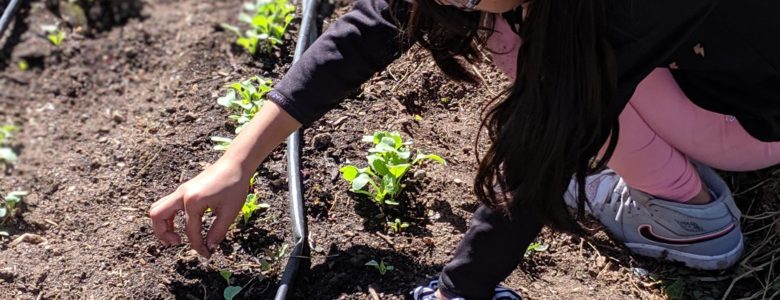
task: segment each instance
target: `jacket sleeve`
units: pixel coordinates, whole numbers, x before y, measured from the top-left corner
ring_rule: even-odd
[[[471,225],[457,248],[453,258],[443,269],[439,279],[439,288],[446,297],[462,297],[466,299],[491,299],[496,286],[513,272],[524,256],[525,250],[536,237],[542,229],[542,224],[536,217],[517,205],[513,209],[511,218],[506,217],[502,212],[493,210],[483,205],[474,214]]]
[[[331,25],[325,33],[317,39],[267,95],[268,99],[279,105],[288,113],[305,126],[311,124],[352,91],[368,80],[377,72],[382,70],[409,48],[408,43],[402,42],[400,27],[408,17],[409,4],[401,1],[396,5],[391,5],[390,0],[358,0],[351,11],[344,15]]]

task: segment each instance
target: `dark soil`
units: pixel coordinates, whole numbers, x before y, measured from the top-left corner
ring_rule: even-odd
[[[23,129],[16,138],[20,160],[0,176],[0,191],[27,190],[31,193],[16,220],[2,228],[11,234],[0,242],[0,299],[221,299],[226,283],[217,272],[224,268],[234,272],[233,285],[247,285],[238,299],[272,299],[287,258],[273,261],[280,250],[293,244],[288,213],[285,154],[281,146],[260,168],[254,191],[271,208],[254,216],[248,225],[238,222],[212,260],[199,259],[186,245],[163,248],[152,235],[146,212],[149,205],[195,175],[221,154],[213,150],[210,136],[230,136],[233,129],[226,110],[215,103],[227,84],[256,74],[278,81],[291,62],[294,28],[284,50],[253,58],[231,45],[232,35],[217,28],[220,22],[235,22],[242,1],[145,1],[138,16],[86,38],[74,32],[57,48],[41,38],[40,25],[53,23],[56,17],[39,1],[23,7],[0,54],[0,123],[15,123]],[[437,274],[453,252],[477,206],[470,183],[476,168],[474,146],[481,110],[507,81],[486,63],[481,74],[489,86],[468,86],[446,80],[423,52],[414,49],[305,131],[303,173],[312,250],[310,270],[303,271],[290,299],[370,299],[370,288],[382,299],[402,299],[415,286]],[[664,271],[674,267],[630,256],[601,232],[588,239],[545,231],[538,241],[549,246],[547,251],[533,253],[505,283],[530,299],[649,299],[666,297]],[[366,144],[360,138],[377,130],[399,130],[415,149],[444,156],[448,165],[427,164],[407,182],[399,208],[382,211],[369,200],[347,192],[348,184],[339,177],[338,168],[348,162],[364,167]],[[396,217],[412,225],[400,234],[391,233],[384,222]],[[382,261],[396,268],[383,276],[364,264],[371,260]],[[9,243],[26,232],[44,237],[43,243]],[[23,72],[16,67],[21,58],[31,63],[31,69]],[[637,277],[635,268],[646,269],[656,277]]]

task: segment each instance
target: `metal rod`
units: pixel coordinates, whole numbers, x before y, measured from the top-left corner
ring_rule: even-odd
[[[13,14],[18,6],[20,0],[11,0],[0,18],[0,39],[2,39],[4,32],[8,25],[11,19]]]
[[[287,294],[291,288],[296,277],[297,273],[310,251],[307,238],[308,236],[305,209],[303,199],[303,191],[300,168],[301,140],[301,130],[297,130],[288,139],[287,147],[289,200],[292,226],[295,243],[282,277],[275,298],[277,300],[283,300],[287,298]],[[297,62],[307,48],[311,45],[318,35],[317,28],[315,24],[318,0],[302,0],[303,10],[302,19],[296,48],[294,54],[293,63]]]

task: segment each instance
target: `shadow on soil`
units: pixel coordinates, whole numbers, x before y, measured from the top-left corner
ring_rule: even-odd
[[[382,205],[381,207],[366,197],[367,196],[350,194],[356,213],[362,217],[364,229],[370,232],[385,232],[389,229],[387,222],[393,222],[396,218],[403,222],[409,223],[409,232],[415,235],[430,235],[430,231],[425,226],[429,221],[426,211],[425,205],[416,200],[419,194],[418,185],[413,182],[409,181],[406,189],[394,200],[400,204],[396,206],[390,205]]]
[[[188,281],[174,281],[169,284],[169,291],[178,299],[223,299],[223,291],[228,285],[224,278],[217,271],[204,269],[201,264],[194,260],[188,261],[179,260],[176,265],[176,272],[182,275]],[[221,256],[230,257],[239,249],[243,249],[243,252],[248,253],[254,258],[269,257],[268,249],[275,249],[285,241],[266,230],[251,225],[241,230],[240,234],[233,238],[231,242],[223,242]],[[244,287],[237,299],[268,299],[275,293],[279,283],[277,279],[265,277],[260,272],[238,271],[231,276],[231,285]],[[285,267],[281,261],[275,265],[280,274]]]
[[[368,293],[369,284],[379,293],[405,297],[413,287],[425,283],[431,276],[435,276],[441,269],[443,265],[422,265],[417,262],[417,258],[391,249],[377,249],[362,245],[340,250],[334,243],[327,253],[325,262],[316,265],[308,271],[303,271],[293,290],[291,299],[338,299],[341,295],[357,292]],[[394,270],[388,271],[382,276],[376,268],[364,265],[372,260],[394,266]]]
[[[46,6],[50,11],[64,20],[72,27],[86,27],[88,35],[93,31],[106,31],[117,26],[123,26],[129,19],[143,19],[142,13],[144,2],[140,0],[86,0],[66,1],[46,0]]]

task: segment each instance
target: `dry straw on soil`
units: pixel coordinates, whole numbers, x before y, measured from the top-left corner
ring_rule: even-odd
[[[780,167],[767,170],[726,176],[734,190],[735,199],[743,212],[742,221],[743,231],[745,235],[745,253],[742,259],[733,271],[733,279],[724,293],[722,299],[776,299],[780,294],[780,278],[778,274],[780,255],[780,199],[777,192],[780,188]]]

